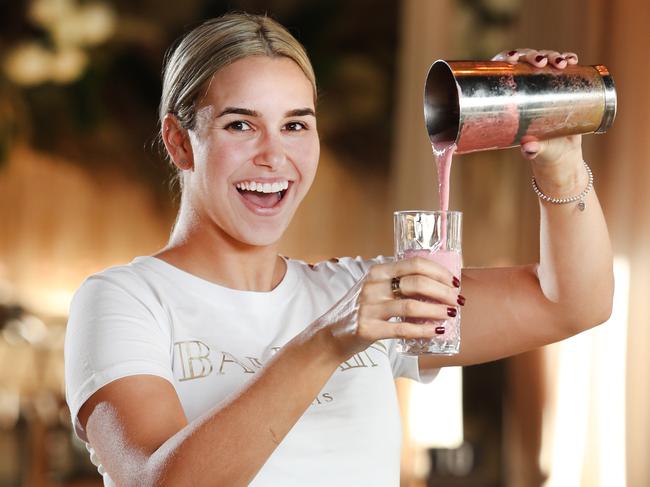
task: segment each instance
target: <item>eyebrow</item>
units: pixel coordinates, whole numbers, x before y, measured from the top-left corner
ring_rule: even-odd
[[[313,109],[309,108],[303,108],[299,109],[296,109],[288,111],[285,115],[287,117],[293,117],[306,116],[310,115],[315,117],[315,113]]]
[[[260,117],[259,112],[252,110],[244,108],[234,107],[227,107],[215,118],[219,118],[226,115],[231,114],[236,114],[249,116],[254,117]],[[291,110],[285,113],[285,117],[293,117],[306,116],[310,115],[315,117],[315,113],[313,109],[309,108],[300,108]]]

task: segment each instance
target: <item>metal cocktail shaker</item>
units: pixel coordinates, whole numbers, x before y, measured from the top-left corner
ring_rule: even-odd
[[[513,147],[531,140],[541,140],[567,135],[606,132],[614,121],[617,102],[614,81],[604,65],[588,66],[573,65],[561,70],[553,67],[536,68],[526,63],[513,64],[501,61],[450,61],[438,60],[433,63],[426,78],[424,96],[424,112],[427,131],[435,150],[441,150],[455,143],[457,153]]]

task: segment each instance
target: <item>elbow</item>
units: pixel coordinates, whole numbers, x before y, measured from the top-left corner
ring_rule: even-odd
[[[594,297],[591,302],[591,306],[593,309],[591,319],[592,327],[607,322],[610,318],[613,312],[614,295],[615,285],[613,269],[606,279],[602,284],[602,286],[597,286],[594,292]]]
[[[563,326],[564,332],[561,334],[566,338],[581,333],[596,327],[608,321],[612,313],[612,308],[611,303],[604,302],[592,307],[588,309],[570,310],[565,310],[564,314]]]
[[[609,320],[612,314],[613,310],[613,304],[614,298],[613,287],[611,292],[601,304],[600,313],[597,318],[597,321],[594,326],[604,323]]]
[[[586,328],[592,328],[597,326],[606,322],[610,319],[612,313],[613,307],[613,297],[605,299],[596,305],[589,314],[585,321],[587,325]]]
[[[614,288],[612,279],[611,285],[605,284],[598,289],[593,289],[586,298],[577,306],[573,306],[567,315],[572,316],[571,325],[573,327],[572,334],[582,332],[607,322],[610,318],[613,312]]]

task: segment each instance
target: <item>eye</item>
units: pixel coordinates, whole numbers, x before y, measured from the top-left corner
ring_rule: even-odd
[[[291,132],[296,132],[306,130],[308,129],[307,125],[303,122],[293,121],[294,122],[290,122],[285,125],[284,129]]]
[[[242,120],[238,120],[230,123],[226,125],[225,129],[239,132],[243,132],[252,130],[252,128],[248,123],[248,122]]]

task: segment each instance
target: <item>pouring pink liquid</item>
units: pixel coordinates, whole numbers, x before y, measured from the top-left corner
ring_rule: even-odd
[[[452,159],[457,147],[456,144],[435,146],[437,145],[432,143],[432,147],[436,163],[438,180],[439,194],[439,207],[440,211],[449,211],[450,179]]]
[[[436,144],[432,144],[432,147],[437,170],[439,194],[439,207],[440,211],[449,211],[450,182],[452,159],[454,153],[457,147],[456,144],[436,146]],[[446,222],[446,217],[443,215],[441,233],[442,249],[446,248],[447,239]]]

